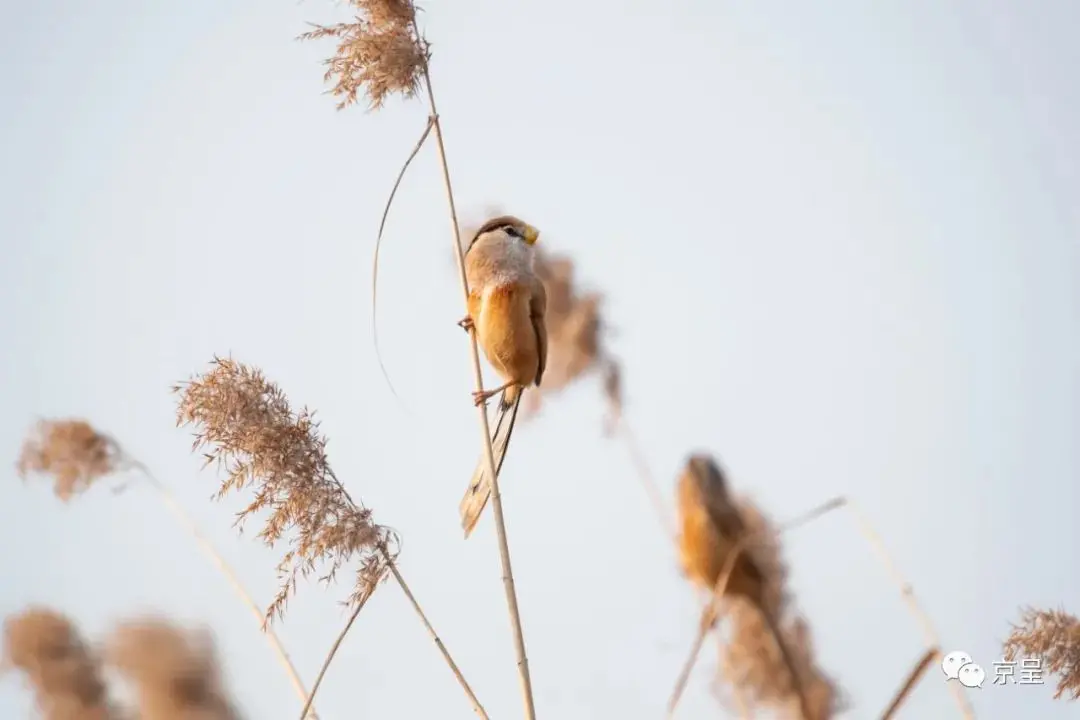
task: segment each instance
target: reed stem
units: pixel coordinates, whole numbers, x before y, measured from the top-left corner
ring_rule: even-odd
[[[491,440],[490,428],[485,407],[481,404],[478,408],[482,438],[483,457],[491,487],[491,501],[498,539],[503,580],[507,604],[512,626],[515,651],[526,720],[535,720],[536,714],[530,673],[512,569],[498,478]],[[429,104],[431,122],[434,128],[435,137],[454,238],[454,249],[463,296],[467,303],[469,293],[458,220],[446,155],[443,135],[432,87],[428,64],[425,59],[422,73]],[[470,330],[470,343],[476,391],[483,391],[483,379],[475,328]]]
[[[919,602],[912,586],[901,574],[898,568],[886,549],[882,539],[856,503],[849,501],[847,505],[849,511],[855,519],[859,531],[872,547],[895,585],[913,617],[920,626],[926,650],[936,649],[935,659],[939,661],[943,659],[940,639],[928,615]],[[962,717],[966,720],[974,720],[975,716],[974,710],[965,694],[965,689],[957,682],[949,682],[948,685]]]
[[[152,474],[147,466],[137,461],[132,461],[132,467],[140,472],[146,481],[158,494],[163,503],[176,519],[189,533],[210,561],[216,566],[251,613],[270,644],[280,664],[287,674],[294,689],[301,701],[306,703],[309,695],[283,644],[273,628],[264,622],[265,618],[264,612],[244,586],[235,571],[202,533],[192,518],[177,500],[172,492]],[[302,718],[318,719],[314,708],[309,715],[307,703]]]
[[[315,696],[335,655],[359,614],[373,593],[375,587],[371,587],[357,603],[351,615],[328,652],[316,678],[310,694],[307,698],[300,717],[303,720],[309,708],[312,704]]]
[[[395,559],[384,542],[377,546],[386,566],[391,572],[443,656],[448,665],[473,705],[474,710],[483,720],[488,720],[488,716],[452,657],[434,629],[397,567]],[[305,712],[308,705],[313,702],[315,694],[336,653],[359,613],[373,593],[378,583],[369,586],[327,655],[305,706]],[[359,510],[361,506],[357,505],[341,482],[331,474],[332,478],[351,505]],[[304,720],[303,713],[300,720]]]
[[[615,429],[621,436],[626,446],[640,482],[653,508],[655,516],[669,538],[676,539],[677,534],[674,522],[668,512],[658,485],[649,467],[636,435],[621,414],[617,419]]]
[[[395,562],[389,560],[389,567],[391,572],[443,656],[448,665],[473,705],[474,711],[484,720],[490,719],[458,667],[426,616],[397,567]]]
[[[886,709],[882,714],[880,720],[891,720],[899,709],[908,698],[940,652],[940,648],[929,648],[917,662],[905,678],[904,682],[891,700]]]

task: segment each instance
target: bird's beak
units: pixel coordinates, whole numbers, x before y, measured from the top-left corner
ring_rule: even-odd
[[[535,244],[540,234],[538,229],[530,225],[525,225],[523,233],[523,239],[530,246]]]

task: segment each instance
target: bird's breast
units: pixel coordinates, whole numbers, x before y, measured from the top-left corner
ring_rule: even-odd
[[[501,238],[484,238],[478,241],[466,257],[466,272],[469,286],[486,290],[517,283],[522,283],[532,277],[534,261],[532,251],[528,246]]]
[[[538,365],[536,332],[529,312],[530,295],[527,287],[515,283],[484,288],[481,297],[479,317],[476,323],[478,338],[492,366],[505,378],[528,384],[534,380]]]

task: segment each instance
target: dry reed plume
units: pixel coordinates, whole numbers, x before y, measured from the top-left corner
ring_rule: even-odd
[[[765,587],[762,597],[771,617],[777,617],[776,628],[780,634],[780,644],[773,640],[771,627],[763,621],[762,611],[744,601],[732,603],[728,614],[729,634],[727,642],[722,645],[723,662],[733,670],[731,680],[750,702],[769,707],[789,707],[799,702],[797,696],[800,691],[805,694],[809,719],[824,720],[833,717],[843,709],[842,693],[833,680],[816,664],[809,624],[794,608],[787,586],[787,568],[782,558],[779,538],[768,520],[750,501],[743,499],[736,504],[746,535],[762,539],[747,544],[745,553],[761,572]],[[787,649],[791,656],[786,659],[780,645]],[[798,682],[791,681],[793,669]]]
[[[358,102],[360,94],[366,94],[371,109],[379,109],[390,95],[397,93],[412,98],[419,90],[424,66],[428,57],[426,44],[419,40],[413,29],[416,7],[408,0],[346,0],[353,11],[353,20],[329,25],[312,24],[314,29],[301,35],[302,40],[333,38],[338,44],[334,55],[327,59],[324,81],[334,83],[329,93],[339,99],[338,110],[343,109]]]
[[[224,575],[239,597],[262,624],[263,613],[232,568],[215,548],[203,535],[194,522],[165,485],[158,481],[145,465],[129,457],[115,440],[81,419],[50,419],[39,421],[24,443],[17,465],[17,470],[24,480],[30,472],[53,478],[55,495],[65,502],[108,475],[129,470],[140,470],[146,483],[152,488],[200,547]],[[265,634],[270,645],[302,702],[309,694],[279,637],[268,627]],[[314,711],[309,717],[316,718]]]
[[[4,621],[4,662],[21,671],[32,686],[37,707],[45,720],[118,720],[121,716],[110,703],[106,686],[102,679],[100,659],[93,654],[69,619],[49,609],[34,607]]]
[[[240,716],[234,708],[224,688],[213,642],[209,632],[186,631],[162,620],[143,619],[124,623],[116,629],[108,644],[107,655],[110,664],[132,683],[137,692],[139,716],[140,720],[239,720]]]
[[[1043,670],[1057,677],[1057,686],[1053,698],[1058,699],[1068,694],[1071,701],[1080,698],[1080,619],[1062,610],[1024,608],[1020,623],[1012,626],[1012,630],[1004,645],[1004,656],[1007,661],[1016,661],[1018,657],[1039,658]]]
[[[807,622],[793,612],[786,586],[787,570],[781,558],[778,535],[762,515],[749,501],[736,502],[728,491],[726,478],[717,463],[706,455],[695,455],[689,460],[677,483],[677,504],[680,532],[678,540],[679,557],[685,576],[702,591],[727,599],[730,640],[722,646],[721,665],[741,706],[762,706],[788,710],[795,707],[805,720],[826,720],[839,711],[840,694],[833,682],[816,667]],[[702,616],[700,634],[717,625],[716,604],[711,601]],[[689,671],[685,667],[672,699],[671,711],[677,703]],[[691,655],[691,666],[697,651],[697,644]]]
[[[124,462],[124,455],[119,446],[113,439],[95,430],[88,422],[78,419],[60,419],[56,420],[40,420],[25,441],[16,464],[17,473],[25,480],[30,473],[51,476],[54,480],[54,492],[61,500],[66,501],[87,489],[96,481],[119,470]]]
[[[237,515],[238,526],[256,512],[269,511],[259,537],[273,549],[288,535],[289,548],[277,568],[282,584],[266,615],[266,623],[281,617],[298,581],[320,571],[320,580],[329,584],[347,563],[357,562],[356,577],[348,600],[354,611],[330,651],[312,687],[300,718],[304,717],[339,646],[372,592],[388,572],[395,578],[480,717],[488,717],[395,565],[399,544],[396,533],[374,522],[371,511],[354,501],[330,467],[325,451],[326,443],[312,414],[306,408],[294,414],[283,391],[258,370],[232,360],[215,357],[208,371],[172,388],[179,397],[176,424],[196,426],[192,452],[203,450],[207,464],[215,463],[226,473],[217,497],[254,486],[254,500]]]
[[[267,611],[267,621],[280,617],[299,580],[320,571],[320,579],[330,583],[346,563],[357,561],[356,579],[349,600],[353,606],[369,595],[386,571],[388,562],[396,555],[397,538],[392,531],[374,523],[371,511],[355,503],[331,469],[325,452],[326,440],[320,435],[317,422],[306,408],[294,414],[284,393],[258,370],[229,359],[214,358],[210,370],[172,388],[178,395],[177,426],[190,425],[196,427],[192,452],[202,450],[208,464],[214,463],[226,473],[217,497],[254,486],[254,499],[236,517],[240,527],[249,517],[264,510],[269,511],[259,537],[273,549],[289,534],[289,547],[277,568],[282,585]]]

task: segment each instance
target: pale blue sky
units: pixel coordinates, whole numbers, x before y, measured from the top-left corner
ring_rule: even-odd
[[[706,448],[779,520],[842,492],[860,499],[929,609],[947,645],[990,665],[1022,603],[1080,608],[1076,560],[1077,311],[1080,84],[1079,8],[1072,2],[677,2],[434,0],[424,14],[459,203],[467,219],[494,203],[539,225],[547,248],[574,255],[584,282],[608,293],[613,346],[626,365],[627,412],[666,491],[689,451]],[[222,353],[262,367],[295,402],[319,409],[336,473],[405,538],[401,567],[493,718],[521,712],[491,519],[466,544],[457,530],[457,503],[479,451],[461,302],[448,254],[449,228],[432,147],[417,160],[391,217],[380,282],[380,332],[388,369],[416,419],[405,414],[381,381],[370,342],[370,256],[385,193],[426,120],[422,104],[393,101],[381,113],[337,112],[319,86],[327,45],[292,43],[305,21],[335,19],[331,4],[244,0],[13,2],[3,23],[0,312],[2,391],[0,455],[13,459],[35,416],[86,416],[159,472],[264,601],[274,592],[273,554],[229,529],[236,503],[210,504],[216,481],[189,453],[189,432],[174,428],[171,386]],[[696,609],[621,446],[601,439],[600,388],[590,379],[548,404],[542,417],[518,434],[504,473],[505,504],[540,718],[658,718],[696,624]],[[91,635],[133,612],[154,611],[216,628],[236,699],[251,718],[294,718],[300,707],[241,604],[150,494],[95,492],[63,508],[41,487],[21,487],[12,471],[0,494],[0,547],[6,548],[0,615],[42,601],[72,614]],[[847,516],[832,516],[789,536],[793,588],[815,631],[822,661],[852,694],[851,718],[875,718],[921,649],[917,627]],[[376,593],[331,671],[317,707],[325,718],[471,718],[471,710],[394,585]],[[344,589],[302,588],[280,630],[309,682],[343,619]],[[980,719],[1063,718],[1077,711],[1039,687],[988,687],[971,693]],[[940,670],[933,669],[902,718],[955,718]],[[708,649],[680,716],[716,717],[707,682],[717,659]],[[26,717],[31,701],[16,679],[0,684],[0,717]]]

